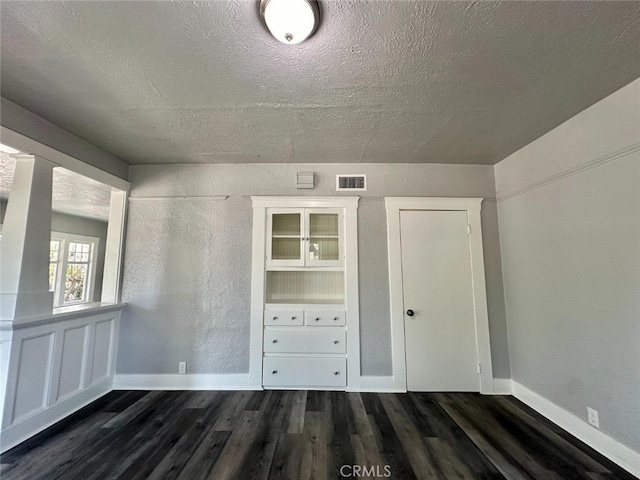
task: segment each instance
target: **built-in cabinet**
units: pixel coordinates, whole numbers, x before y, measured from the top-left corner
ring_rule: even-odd
[[[343,265],[343,216],[340,209],[283,209],[276,208],[268,210],[267,227],[267,267],[313,266],[322,267]]]
[[[345,389],[359,378],[359,325],[357,281],[357,198],[252,197],[254,210],[254,250],[254,254],[252,300],[252,336],[254,340],[259,327],[261,339],[262,386],[266,388],[312,388]],[[253,368],[258,362],[252,361]]]

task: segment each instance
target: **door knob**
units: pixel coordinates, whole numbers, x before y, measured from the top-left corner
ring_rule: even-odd
[[[415,314],[413,310],[409,309],[408,309],[406,313],[408,316],[413,317],[414,315]]]

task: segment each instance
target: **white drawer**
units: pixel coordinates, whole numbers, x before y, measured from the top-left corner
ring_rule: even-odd
[[[332,328],[316,329],[304,327],[300,328],[270,328],[266,327],[264,333],[264,352],[273,353],[346,353],[346,331],[342,328]]]
[[[314,326],[345,326],[345,310],[325,310],[319,309],[317,310],[305,310],[305,325]]]
[[[267,326],[271,325],[282,326],[292,326],[303,325],[303,310],[296,310],[293,309],[289,310],[264,310],[264,325]]]
[[[279,357],[265,357],[263,361],[263,386],[282,387],[346,387],[346,358],[326,358],[292,357],[287,358]]]

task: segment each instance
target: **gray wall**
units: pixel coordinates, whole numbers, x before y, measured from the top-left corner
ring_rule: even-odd
[[[137,166],[130,169],[132,186],[127,231],[122,300],[128,303],[121,326],[117,371],[122,374],[177,373],[177,362],[188,361],[190,373],[243,373],[249,370],[249,345],[252,213],[250,195],[335,195],[335,177],[337,173],[368,174],[368,192],[357,192],[361,197],[358,215],[362,375],[388,375],[392,374],[389,305],[385,196],[422,196],[483,197],[483,227],[491,335],[495,377],[510,377],[505,321],[493,167],[413,164],[368,164],[348,165],[326,164],[270,164],[226,165]],[[317,189],[297,190],[295,186],[297,171],[317,172]],[[211,199],[216,195],[229,195],[226,200]],[[186,199],[181,196],[200,197]]]
[[[640,296],[640,83],[640,79],[593,106],[497,165],[495,169],[499,204],[499,214],[512,375],[513,380],[586,421],[586,406],[599,410],[600,430],[640,453]]]
[[[104,222],[56,212],[52,212],[51,224],[51,230],[56,232],[67,233],[96,237],[100,238],[96,261],[96,282],[94,292],[93,301],[98,302],[100,301],[103,277],[107,227],[107,222]],[[0,200],[0,224],[4,223],[4,217],[8,200]]]

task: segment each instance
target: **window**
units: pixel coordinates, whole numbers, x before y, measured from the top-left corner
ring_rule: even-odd
[[[54,307],[80,303],[87,303],[93,301],[93,291],[95,283],[95,260],[99,238],[53,232],[50,244],[49,288],[54,294]]]

